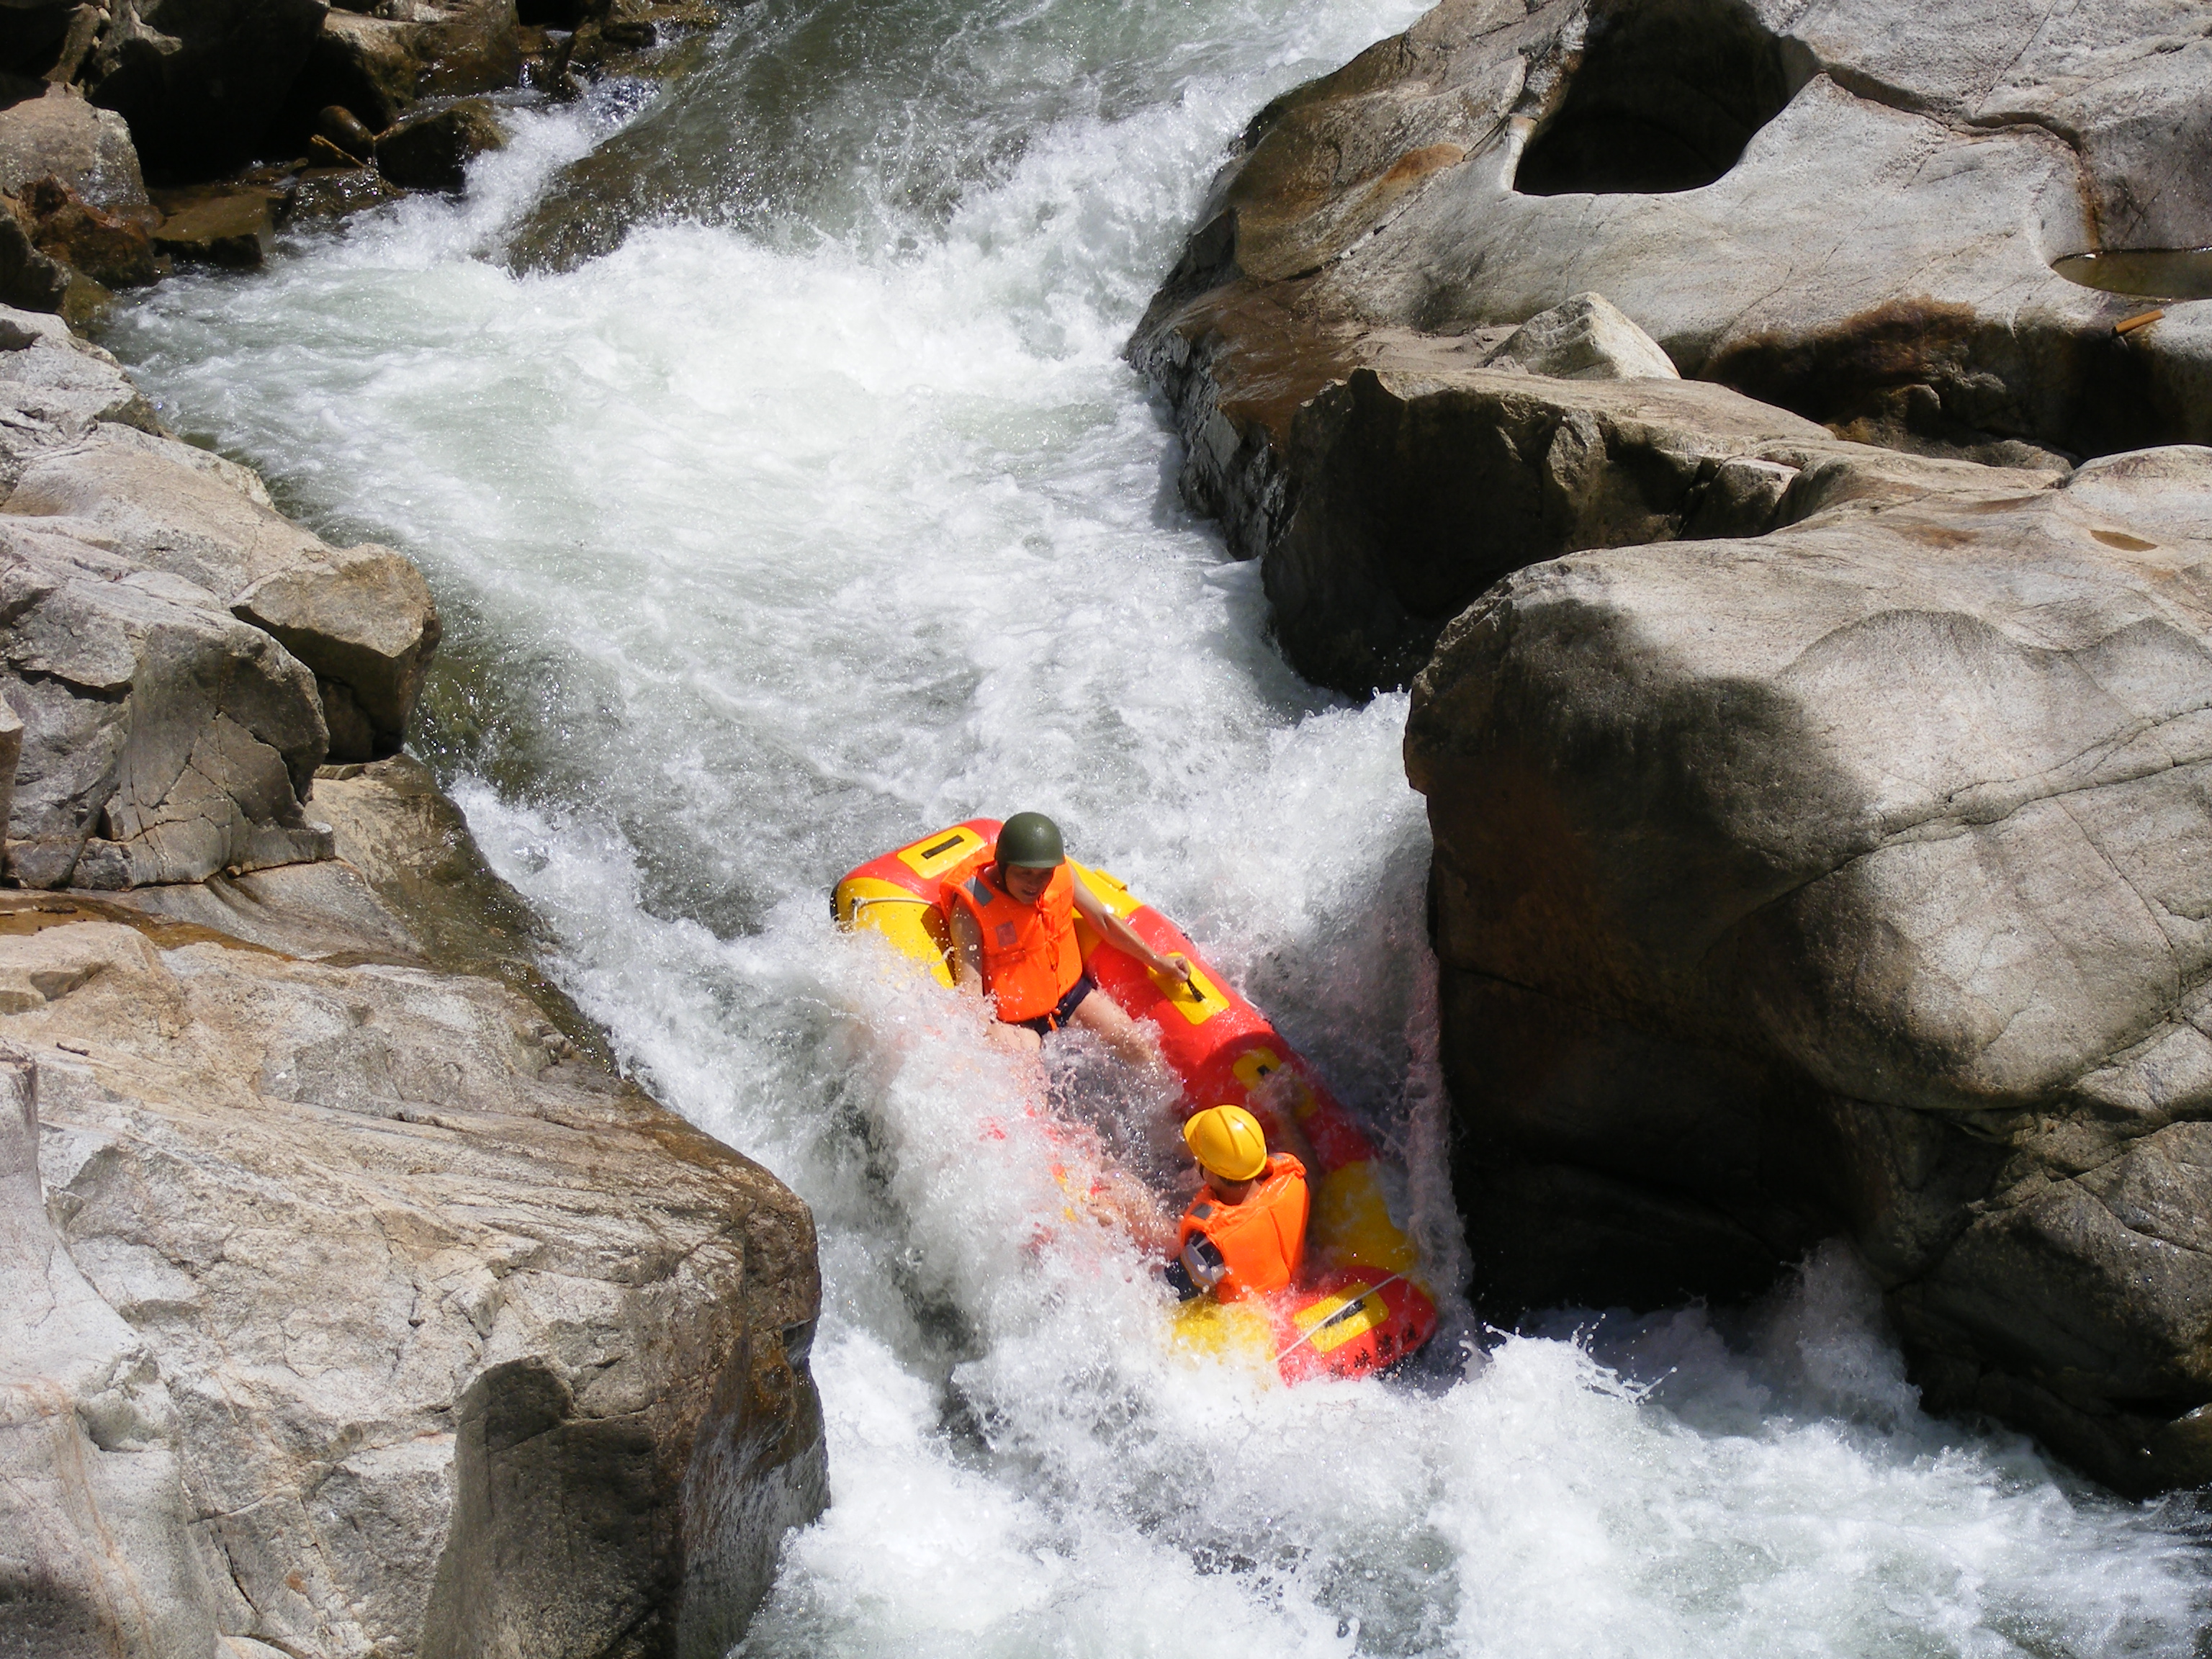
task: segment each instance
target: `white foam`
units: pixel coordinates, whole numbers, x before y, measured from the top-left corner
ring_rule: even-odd
[[[1174,502],[1172,446],[1119,351],[1235,132],[1265,99],[1411,18],[1412,3],[1084,0],[756,0],[684,97],[728,120],[670,124],[713,152],[672,157],[720,189],[574,273],[518,278],[484,261],[551,173],[623,111],[527,112],[460,204],[421,199],[293,248],[258,278],[184,277],[153,291],[115,334],[179,423],[249,459],[330,532],[392,540],[424,563],[453,623],[429,738],[489,856],[553,923],[565,982],[664,1100],[772,1167],[814,1207],[826,1283],[818,1348],[836,1504],[798,1537],[745,1650],[766,1655],[1942,1654],[2187,1651],[2206,1576],[2172,1520],[2061,1483],[2022,1443],[1925,1418],[1849,1257],[1832,1252],[1753,1316],[1564,1320],[1479,1353],[1463,1305],[1413,1383],[1285,1389],[1174,1358],[1158,1340],[1165,1295],[1129,1246],[1072,1218],[1055,1170],[1085,1154],[1030,1114],[1027,1074],[984,1046],[977,1012],[829,925],[823,896],[842,868],[946,820],[1035,805],[1188,927],[1410,1164],[1408,1198],[1441,1286],[1466,1271],[1449,1211],[1433,973],[1422,933],[1426,826],[1399,763],[1403,697],[1350,709],[1297,682],[1268,647],[1258,582]],[[1079,1053],[1054,1086],[1091,1091],[1109,1068]]]

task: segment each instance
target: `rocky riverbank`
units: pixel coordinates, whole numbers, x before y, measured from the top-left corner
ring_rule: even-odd
[[[2129,1492],[2212,1480],[2212,1104],[2205,848],[2212,836],[2212,507],[2211,290],[2185,251],[2212,244],[2212,44],[2183,0],[2039,15],[1882,0],[1447,0],[1407,32],[1262,112],[1132,348],[1170,399],[1187,442],[1184,493],[1261,565],[1280,640],[1302,671],[1349,692],[1412,683],[1407,768],[1429,800],[1447,1068],[1462,1137],[1455,1173],[1487,1310],[1752,1295],[1820,1237],[1846,1233],[1879,1279],[1929,1404],[1996,1414]]]
[[[235,269],[258,266],[280,229],[343,216],[417,191],[458,191],[471,160],[507,143],[502,110],[516,101],[573,99],[585,78],[600,75],[675,76],[689,65],[678,45],[720,18],[704,0],[368,0],[331,7],[321,0],[36,0],[0,9],[0,303],[89,321],[107,307],[114,290],[150,284],[179,261]]]
[[[422,577],[388,549],[333,548],[275,512],[252,473],[167,437],[114,362],[50,317],[0,308],[0,748],[12,789],[0,923],[0,1297],[15,1337],[0,1353],[0,1652],[27,1655],[721,1654],[765,1589],[780,1537],[825,1501],[820,1415],[805,1359],[819,1293],[810,1215],[770,1175],[660,1108],[609,1069],[595,1033],[538,974],[532,918],[483,863],[458,813],[399,747],[439,629]]]

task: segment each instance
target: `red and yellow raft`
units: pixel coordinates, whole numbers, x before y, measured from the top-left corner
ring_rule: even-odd
[[[1275,1297],[1223,1306],[1209,1296],[1184,1304],[1176,1320],[1178,1339],[1202,1351],[1269,1359],[1285,1380],[1362,1376],[1415,1352],[1435,1331],[1437,1311],[1418,1273],[1418,1252],[1389,1212],[1376,1149],[1322,1082],[1256,1009],[1221,981],[1182,932],[1109,874],[1069,861],[1078,880],[1157,951],[1185,955],[1194,966],[1189,986],[1161,981],[1077,918],[1081,946],[1096,983],[1129,1014],[1154,1024],[1164,1060],[1184,1083],[1188,1109],[1223,1103],[1243,1104],[1261,1118],[1273,1146],[1305,1152],[1314,1188],[1305,1267],[1297,1285]],[[841,926],[877,933],[948,986],[953,983],[948,929],[938,899],[942,881],[988,860],[1000,822],[978,818],[949,827],[858,866],[836,884],[833,906]]]

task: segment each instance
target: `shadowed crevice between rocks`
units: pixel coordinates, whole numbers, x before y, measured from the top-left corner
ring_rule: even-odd
[[[1674,192],[1698,189],[1723,177],[1736,164],[1754,134],[1775,118],[1814,71],[1811,56],[1800,44],[1775,35],[1741,0],[1599,0],[1589,7],[1586,39],[1558,100],[1528,142],[1515,173],[1514,189],[1530,196]]]

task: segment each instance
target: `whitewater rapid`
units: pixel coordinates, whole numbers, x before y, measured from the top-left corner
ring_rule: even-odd
[[[493,859],[556,928],[562,981],[660,1098],[774,1170],[814,1207],[826,1286],[814,1364],[827,1412],[833,1507],[789,1543],[777,1585],[741,1650],[753,1656],[1314,1655],[2087,1655],[2197,1652],[2211,1576],[2191,1503],[2126,1506],[2057,1474],[2022,1441],[1924,1417],[1857,1267],[1832,1247],[1758,1310],[1630,1318],[1569,1312],[1510,1338],[1472,1325],[1444,1168],[1432,974],[1421,927],[1426,824],[1399,763],[1403,698],[1349,707],[1300,683],[1268,647],[1257,579],[1176,501],[1174,442],[1119,350],[1238,130],[1267,99],[1411,20],[1405,1],[757,0],[672,91],[608,88],[580,109],[517,111],[514,147],[479,165],[463,202],[418,199],[289,243],[260,276],[175,278],[135,304],[108,335],[179,429],[260,467],[285,505],[332,537],[401,546],[430,574],[449,626],[421,743]],[[830,927],[826,889],[852,863],[954,818],[1031,807],[1186,926],[1409,1168],[1406,1206],[1449,1306],[1446,1335],[1401,1382],[1282,1389],[1170,1359],[1158,1340],[1164,1292],[1126,1246],[1066,1219],[1018,1067],[985,1049],[975,1014]],[[566,274],[515,277],[498,260],[507,236],[563,166],[615,135],[647,156],[647,219],[617,252]],[[1054,1064],[1056,1097],[1161,1160],[1169,1103],[1073,1041]]]

